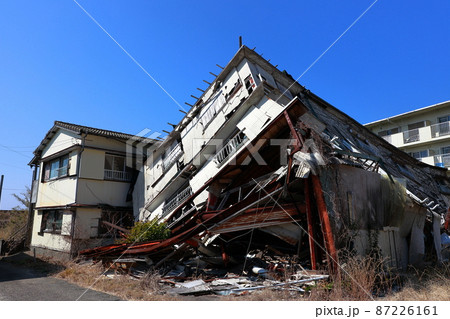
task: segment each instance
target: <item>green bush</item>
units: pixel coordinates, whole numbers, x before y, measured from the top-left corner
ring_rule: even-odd
[[[169,238],[171,234],[171,232],[166,223],[160,223],[155,219],[147,222],[136,222],[132,228],[131,227],[130,233],[126,235],[125,243],[146,242],[146,241],[163,240]]]

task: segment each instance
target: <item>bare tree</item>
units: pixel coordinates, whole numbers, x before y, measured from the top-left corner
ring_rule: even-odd
[[[17,201],[21,203],[21,205],[16,206],[11,209],[14,210],[26,210],[29,208],[31,200],[31,191],[30,187],[26,186],[25,185],[26,190],[23,192],[19,194],[13,193],[12,196],[16,198]]]

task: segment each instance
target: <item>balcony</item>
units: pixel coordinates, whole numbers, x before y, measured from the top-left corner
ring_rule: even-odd
[[[442,122],[444,123],[440,123],[432,125],[431,126],[431,134],[432,138],[440,137],[442,136],[449,135],[450,133],[450,122]]]
[[[193,194],[190,186],[189,186],[177,194],[174,198],[168,201],[163,207],[163,216],[165,216],[174,210],[182,204],[188,198]]]
[[[131,181],[131,172],[123,171],[118,171],[105,169],[104,172],[104,179],[106,180],[125,181]]]
[[[382,138],[393,145],[400,148],[412,144],[417,144],[426,143],[435,140],[446,139],[450,139],[450,122],[445,122],[406,131],[390,135],[384,136]]]
[[[411,130],[403,132],[403,140],[404,144],[420,141],[420,134],[419,129],[415,129]]]
[[[450,153],[446,154],[435,155],[434,158],[434,162],[436,166],[450,168]]]
[[[242,132],[237,133],[232,139],[230,139],[226,145],[220,150],[217,153],[214,157],[213,160],[216,164],[218,167],[235,153],[244,143],[247,139],[247,136]]]
[[[163,160],[162,164],[164,172],[168,170],[178,159],[182,156],[183,152],[181,148],[181,143],[179,143],[169,152]]]

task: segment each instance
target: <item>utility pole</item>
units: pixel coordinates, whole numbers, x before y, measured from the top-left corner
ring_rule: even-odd
[[[1,199],[2,189],[3,185],[4,175],[1,175],[0,182],[0,201],[1,203]]]

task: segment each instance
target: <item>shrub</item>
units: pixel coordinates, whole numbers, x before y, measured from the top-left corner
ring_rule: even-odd
[[[169,238],[172,232],[168,228],[166,223],[160,223],[155,219],[147,222],[136,222],[134,226],[131,229],[129,234],[127,234],[126,239],[122,242],[128,243],[143,242],[147,241],[162,240]]]

